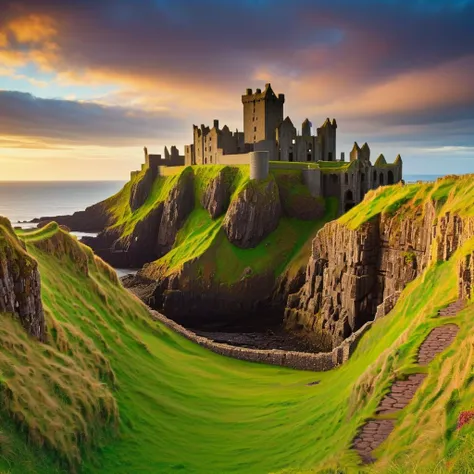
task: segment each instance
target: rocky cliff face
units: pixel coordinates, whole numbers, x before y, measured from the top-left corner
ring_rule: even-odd
[[[378,215],[355,230],[350,229],[338,221],[327,224],[317,235],[313,241],[311,257],[307,267],[305,283],[298,293],[290,295],[285,313],[285,321],[288,328],[306,331],[310,336],[316,334],[328,349],[338,344],[368,321],[374,318],[378,306],[388,299],[392,301],[407,284],[423,272],[431,261],[448,259],[459,246],[474,235],[473,219],[461,219],[458,215],[445,214],[437,219],[435,203],[430,202],[423,207],[402,210],[392,215]],[[466,288],[470,287],[471,264],[469,260],[461,271],[465,274]]]
[[[237,198],[233,200],[226,214],[223,226],[228,239],[233,244],[241,248],[249,248],[254,247],[273,231],[277,228],[281,213],[281,206],[278,187],[274,180],[270,180],[264,183],[251,183],[241,192]]]
[[[243,275],[241,280],[230,286],[216,281],[211,274],[198,270],[202,262],[198,260],[188,262],[180,269],[168,276],[161,276],[146,266],[137,275],[124,280],[124,285],[131,290],[146,303],[181,324],[195,329],[218,330],[234,329],[239,327],[244,328],[249,325],[263,327],[270,322],[274,325],[275,313],[270,303],[269,299],[275,284],[275,278],[271,272],[254,275]],[[281,307],[278,314],[281,321]],[[200,274],[199,279],[195,276]]]
[[[130,194],[130,202],[129,202],[131,210],[134,211],[140,208],[144,204],[151,192],[156,175],[156,171],[152,168],[148,168],[145,173],[141,180],[137,181],[132,187]]]
[[[171,250],[179,230],[188,216],[194,208],[194,175],[191,173],[183,173],[177,183],[164,203],[162,215],[158,231],[157,242],[156,246],[158,257],[162,256]]]
[[[9,222],[5,218],[0,218],[0,313],[10,313],[15,315],[29,334],[44,342],[46,334],[44,314],[41,299],[41,285],[37,262],[32,258],[28,254],[14,234]]]
[[[230,202],[231,194],[230,187],[226,180],[226,175],[223,169],[217,177],[211,180],[202,196],[201,204],[209,213],[212,218],[215,219],[226,212]]]
[[[108,228],[99,233],[97,237],[87,237],[82,239],[83,243],[90,246],[98,255],[114,267],[140,267],[146,263],[157,259],[167,253],[171,248],[176,238],[177,233],[194,207],[194,186],[192,173],[183,173],[172,188],[165,202],[161,202],[137,223],[132,233],[123,236],[121,227]],[[136,205],[134,196],[140,196],[143,191],[136,190],[134,194],[132,189],[132,199]],[[143,200],[142,196],[139,200]]]

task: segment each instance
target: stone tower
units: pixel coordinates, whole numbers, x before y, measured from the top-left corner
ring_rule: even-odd
[[[254,94],[251,89],[247,89],[246,94],[242,96],[244,128],[244,138],[245,144],[252,144],[269,140],[275,141],[277,127],[283,120],[283,107],[285,99],[284,94],[280,94],[276,96],[271,87],[270,83],[267,83],[263,92],[257,88]]]
[[[337,124],[334,118],[331,123],[330,118],[327,118],[323,125],[318,129],[318,139],[321,152],[321,160],[326,161],[336,161],[336,136]]]

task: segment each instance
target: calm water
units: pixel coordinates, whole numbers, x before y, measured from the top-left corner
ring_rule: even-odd
[[[103,181],[83,182],[0,182],[0,215],[8,217],[14,225],[20,221],[27,221],[37,217],[69,214],[84,209],[88,206],[103,200],[119,191],[125,183],[121,181]]]
[[[66,182],[0,182],[0,216],[8,217],[14,226],[23,221],[28,221],[37,217],[71,214],[76,211],[83,210],[88,206],[103,200],[119,191],[126,182],[120,181]],[[405,175],[405,182],[430,181],[437,179],[441,175]],[[137,272],[129,269],[116,269],[119,276]],[[79,238],[85,235],[93,235],[77,232],[73,232]],[[22,227],[36,227],[36,224],[30,226],[23,224]]]
[[[69,214],[81,210],[114,194],[122,188],[125,182],[121,181],[101,181],[83,182],[0,182],[0,215],[6,216],[15,224],[21,221],[27,221],[36,217]],[[427,181],[435,180],[441,175],[405,175],[406,182]]]

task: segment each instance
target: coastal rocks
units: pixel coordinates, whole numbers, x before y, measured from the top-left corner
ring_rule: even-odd
[[[225,213],[229,205],[231,195],[229,183],[226,180],[226,175],[223,169],[218,175],[218,176],[211,180],[202,196],[201,203],[204,208],[209,212],[210,216],[214,219]]]
[[[194,175],[190,168],[189,172],[183,172],[180,177],[176,185],[174,186],[164,204],[160,225],[158,230],[157,243],[157,253],[159,257],[170,251],[176,239],[176,235],[188,216],[194,208]]]
[[[194,207],[194,187],[192,170],[181,175],[171,190],[165,202],[160,202],[139,221],[131,232],[124,235],[123,229],[119,227],[109,228],[99,233],[97,237],[86,237],[82,239],[83,243],[90,246],[94,252],[114,267],[127,268],[136,268],[159,258],[171,250],[179,230]]]
[[[29,256],[15,235],[10,223],[5,219],[0,217],[0,313],[10,313],[15,315],[29,334],[44,342],[46,335],[46,329],[43,308],[41,300],[41,285],[37,262]]]
[[[51,222],[57,222],[58,224],[66,226],[73,231],[88,232],[92,233],[99,232],[109,224],[110,220],[110,216],[106,209],[105,202],[101,202],[88,207],[83,211],[78,211],[71,215],[66,215],[50,217],[42,217],[34,219],[30,222],[37,223],[39,228]]]
[[[423,272],[432,260],[447,260],[459,246],[474,235],[474,225],[472,219],[462,219],[458,216],[447,214],[436,218],[436,202],[429,202],[422,206],[405,207],[393,213],[380,214],[353,230],[338,221],[329,223],[317,234],[312,245],[312,255],[307,266],[305,283],[299,292],[289,296],[285,313],[286,328],[302,330],[311,335],[316,333],[323,337],[331,337],[333,347],[367,322],[373,320],[377,311],[385,313],[395,305],[398,296],[407,284]],[[468,257],[459,267],[461,294],[469,295],[472,278],[472,256]]]
[[[155,265],[145,266],[137,275],[128,277],[122,281],[124,286],[133,292],[148,305],[187,327],[204,330],[219,330],[234,329],[238,326],[242,329],[250,324],[262,328],[271,326],[277,320],[281,323],[281,311],[273,312],[269,301],[274,285],[274,277],[271,272],[256,274],[244,278],[230,286],[216,281],[211,274],[207,274],[200,271],[201,261],[197,259],[187,263],[174,272],[160,274]]]
[[[277,228],[281,213],[281,206],[277,183],[273,180],[269,180],[264,182],[258,182],[251,181],[243,191],[231,203],[224,220],[223,226],[228,239],[231,243],[241,248],[251,248],[257,245],[272,232]]]
[[[130,194],[130,199],[129,204],[132,211],[134,211],[141,207],[144,204],[151,192],[156,175],[155,170],[151,168],[147,168],[143,177],[135,183],[133,185]]]
[[[380,240],[378,229],[378,218],[363,225],[360,229],[353,231],[335,222],[326,225],[313,241],[312,255],[306,269],[306,282],[297,296],[290,296],[287,310],[285,314],[287,327],[294,329],[306,329],[317,332],[321,338],[324,334],[332,336],[333,345],[337,345],[371,319],[381,301],[375,296],[379,294],[379,282],[377,276],[377,265],[379,256]]]

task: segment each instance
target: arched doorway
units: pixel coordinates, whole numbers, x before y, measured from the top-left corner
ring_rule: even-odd
[[[379,177],[380,175],[379,181],[381,186],[382,185],[383,187],[384,183],[384,177],[383,173],[380,173]]]
[[[394,184],[394,175],[392,171],[390,170],[389,169],[388,174],[387,178],[388,182],[389,185]]]
[[[373,184],[376,185],[377,183],[377,173],[375,170],[373,173]]]
[[[354,201],[354,196],[352,190],[348,190],[345,192],[344,199],[344,212],[346,212],[353,208],[355,204]]]

